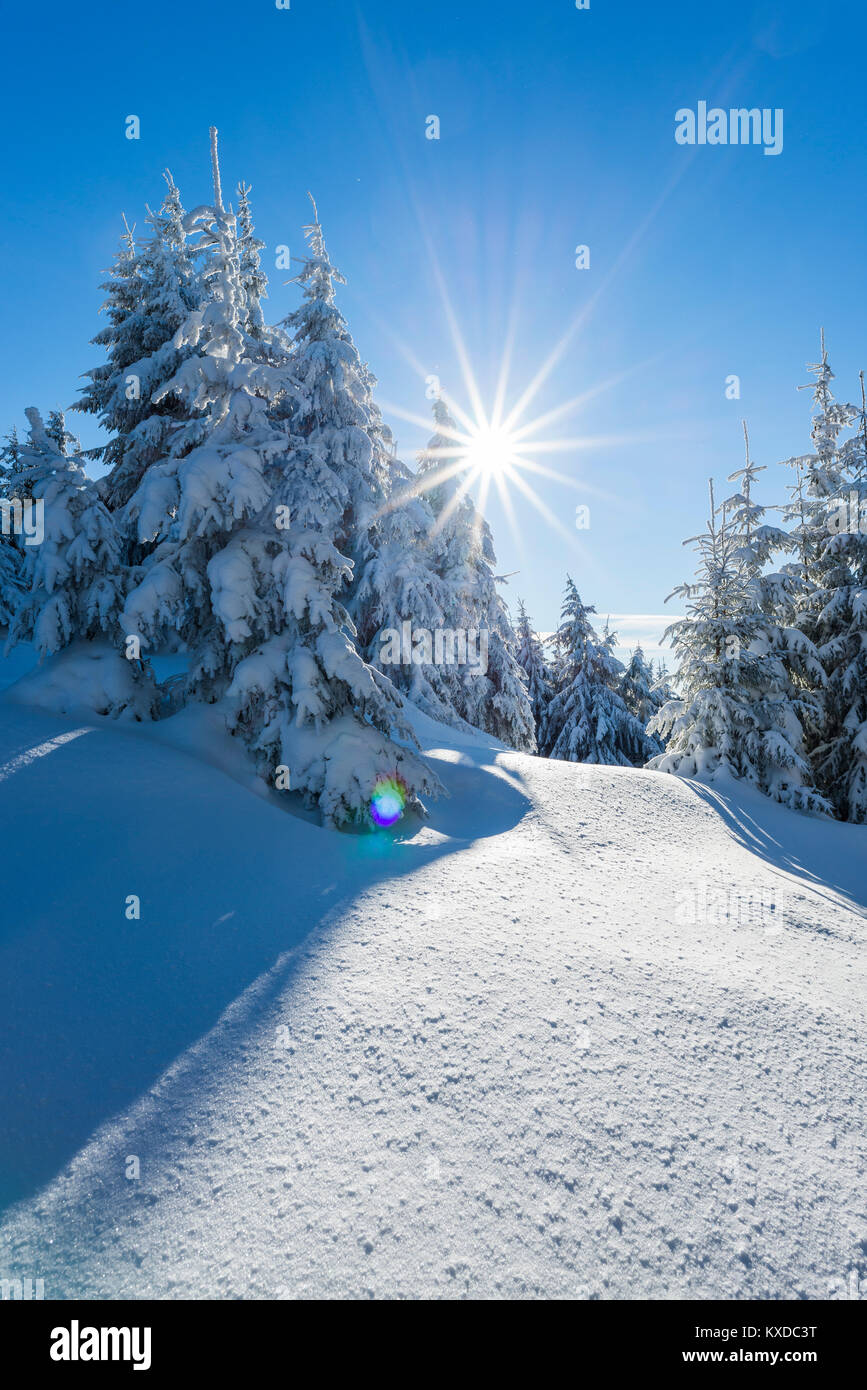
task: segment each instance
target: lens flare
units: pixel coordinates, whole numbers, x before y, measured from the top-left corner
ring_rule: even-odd
[[[375,784],[370,806],[370,815],[376,826],[388,827],[396,823],[402,816],[406,805],[406,787],[398,777],[381,779]]]

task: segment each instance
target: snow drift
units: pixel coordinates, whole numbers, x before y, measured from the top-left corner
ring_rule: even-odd
[[[0,1276],[44,1278],[46,1297],[386,1297],[775,1298],[844,1296],[867,1275],[863,1080],[866,829],[808,819],[748,791],[737,799],[660,774],[539,760],[416,717],[417,734],[450,795],[435,804],[429,823],[401,822],[396,832],[335,836],[238,785],[232,741],[183,714],[154,725],[63,718],[6,701],[0,707],[0,808],[7,865],[20,866],[3,897],[0,949]]]

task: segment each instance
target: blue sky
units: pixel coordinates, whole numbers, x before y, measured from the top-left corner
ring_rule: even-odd
[[[158,205],[168,164],[189,208],[209,197],[208,125],[220,129],[224,189],[247,179],[272,281],[268,313],[278,319],[296,305],[298,292],[273,265],[275,245],[299,253],[312,190],[332,257],[349,279],[340,299],[359,348],[379,378],[379,399],[408,459],[427,439],[425,386],[429,374],[472,414],[455,324],[486,410],[491,408],[507,341],[513,339],[506,405],[515,403],[559,345],[564,345],[521,419],[529,421],[580,397],[580,403],[533,437],[580,443],[539,458],[568,481],[529,476],[549,518],[513,491],[517,536],[497,497],[487,505],[502,572],[520,570],[505,592],[523,596],[540,629],[555,624],[567,569],[587,601],[619,617],[622,634],[655,633],[666,594],[693,569],[681,540],[702,528],[708,475],[722,479],[742,462],[741,415],[748,419],[755,459],[770,465],[809,446],[809,402],[797,392],[824,325],[841,395],[852,398],[867,358],[865,241],[867,20],[856,3],[645,3],[597,0],[580,12],[571,0],[473,0],[473,4],[292,0],[288,11],[264,0],[69,6],[52,2],[6,15],[7,49],[18,57],[3,83],[7,202],[1,235],[5,324],[0,429],[23,423],[24,406],[70,404],[81,372],[101,359],[88,340],[99,329],[100,279],[116,248],[122,210],[142,228],[146,203]],[[785,146],[776,158],[753,146],[683,147],[674,142],[675,111],[708,105],[783,108]],[[786,474],[772,467],[762,501],[780,501]],[[590,529],[574,528],[577,504],[590,505]],[[76,415],[85,445],[98,439],[93,422]],[[141,139],[124,138],[129,114],[141,118]],[[578,244],[590,246],[590,269],[574,267]],[[738,375],[742,399],[726,400],[725,381]],[[424,138],[430,114],[440,116],[440,140]]]

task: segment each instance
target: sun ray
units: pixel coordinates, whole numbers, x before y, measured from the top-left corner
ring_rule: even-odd
[[[577,538],[575,532],[570,532],[520,475],[516,470],[510,469],[508,473],[509,479],[556,532],[572,546],[575,546]]]
[[[630,432],[616,435],[580,436],[550,440],[524,441],[516,441],[516,452],[522,456],[526,453],[545,453],[581,451],[600,448],[652,442],[659,442],[668,436],[663,434],[643,432]]]
[[[491,416],[491,424],[493,429],[498,430],[503,427],[502,415],[507,387],[512,354],[517,330],[517,304],[514,300],[510,313],[504,349],[500,365]]]
[[[656,201],[639,224],[592,295],[575,317],[517,402],[504,424],[505,429],[510,429],[536,395],[562,358],[578,330],[594,309],[597,302],[642,240],[650,226],[676,186],[684,176],[685,164],[681,163],[667,182]]]
[[[576,491],[613,502],[619,502],[619,497],[589,482],[584,478],[571,478],[526,459],[521,459],[520,466],[527,472],[562,483]]]
[[[455,463],[448,467],[426,471],[423,475],[415,474],[411,484],[392,495],[374,514],[373,520],[398,509],[414,499],[425,494],[449,479],[466,472],[466,462],[462,455]]]
[[[471,470],[466,475],[442,511],[430,533],[431,538],[438,535],[454,513],[480,475],[480,470]]]
[[[430,428],[430,417],[422,416],[414,412],[406,410],[392,403],[382,401],[381,406],[383,412],[394,416],[425,430]],[[457,429],[453,430],[445,427],[438,427],[438,433],[465,444],[469,438],[468,434]],[[472,427],[472,421],[468,419],[467,423]]]
[[[592,301],[578,314],[518,400],[504,421],[503,429],[510,430],[536,395],[561,359],[573,338],[587,315],[596,296]]]
[[[526,556],[526,545],[524,537],[518,525],[517,518],[511,493],[506,485],[507,479],[505,475],[496,475],[495,480],[498,496],[504,511],[514,543],[523,563]]]
[[[516,421],[518,411],[514,409],[502,426],[509,429],[515,439],[522,439],[530,430],[545,429],[565,416],[576,413],[582,406],[607,390],[620,384],[639,372],[648,370],[662,360],[667,354],[661,351],[621,371],[529,422],[518,427]]]
[[[435,253],[431,247],[432,262],[434,273],[442,298],[442,302],[469,398],[477,420],[487,423],[482,400],[471,365],[468,352],[446,286],[442,271]]]
[[[458,422],[463,423],[467,435],[471,437],[475,431],[479,428],[478,420],[475,420],[461,408],[459,404],[447,393],[443,392],[441,398],[451,413],[457,417]],[[438,427],[439,432],[443,432],[440,426]]]
[[[484,522],[484,515],[491,486],[492,480],[495,475],[490,472],[481,474],[480,482],[478,506],[476,510],[475,527],[477,541],[480,541],[481,533]]]

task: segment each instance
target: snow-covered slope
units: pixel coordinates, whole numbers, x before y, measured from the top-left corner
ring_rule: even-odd
[[[336,835],[295,817],[240,785],[227,746],[186,715],[138,733],[96,720],[69,720],[6,702],[0,705],[0,811],[6,872],[0,964],[0,1276],[44,1277],[46,1297],[828,1297],[867,1274],[867,1212],[864,1199],[864,965],[867,830],[803,818],[749,794],[724,798],[663,775],[541,761],[417,720],[426,747],[451,796],[401,836]],[[124,916],[130,894],[141,897],[140,921]]]

